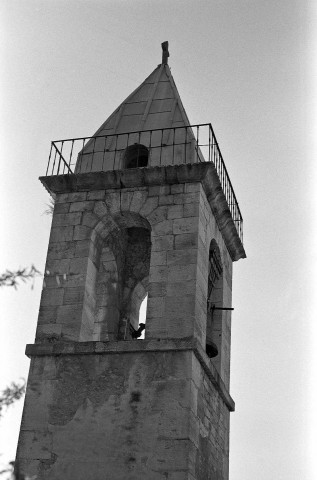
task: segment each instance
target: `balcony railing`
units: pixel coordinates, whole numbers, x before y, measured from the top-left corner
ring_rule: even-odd
[[[52,175],[85,173],[93,171],[102,171],[115,170],[124,168],[124,157],[128,146],[141,145],[146,147],[149,153],[148,166],[156,166],[177,165],[187,163],[210,162],[214,164],[238,234],[243,241],[243,221],[239,206],[217,141],[211,124],[196,125],[139,131],[89,137],[52,141],[46,175]]]

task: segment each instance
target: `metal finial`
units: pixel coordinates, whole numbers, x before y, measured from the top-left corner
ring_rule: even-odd
[[[168,64],[168,57],[170,56],[168,48],[168,41],[166,41],[161,44],[162,48],[162,64]]]

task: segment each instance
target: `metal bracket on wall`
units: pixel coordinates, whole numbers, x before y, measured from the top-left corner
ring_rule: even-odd
[[[217,307],[213,304],[211,304],[211,307],[210,307],[212,311],[217,310],[228,310],[232,311],[235,309],[231,307]],[[208,301],[208,303],[212,303],[210,302]]]
[[[212,307],[212,310],[234,310],[234,308],[228,307]]]

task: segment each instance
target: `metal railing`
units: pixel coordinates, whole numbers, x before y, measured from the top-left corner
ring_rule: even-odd
[[[177,165],[187,163],[212,162],[215,167],[236,228],[241,241],[243,240],[243,221],[239,206],[217,141],[211,124],[205,124],[128,132],[109,135],[102,135],[52,141],[46,173],[46,176],[51,175],[85,173],[93,171],[105,171],[126,168],[124,162],[125,153],[129,146],[138,145],[145,146],[149,152],[148,167],[154,166]]]

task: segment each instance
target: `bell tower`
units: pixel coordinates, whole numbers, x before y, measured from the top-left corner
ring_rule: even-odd
[[[232,263],[245,256],[242,240],[242,216],[211,124],[190,125],[168,65],[168,43],[164,41],[161,63],[115,111],[92,137],[52,142],[46,175],[40,179],[55,201],[35,343],[25,348],[31,363],[17,453],[16,475],[34,477],[38,480],[187,480],[228,479],[229,439],[229,413],[235,409],[229,393],[232,272]],[[140,305],[148,297],[146,318],[140,318]]]

